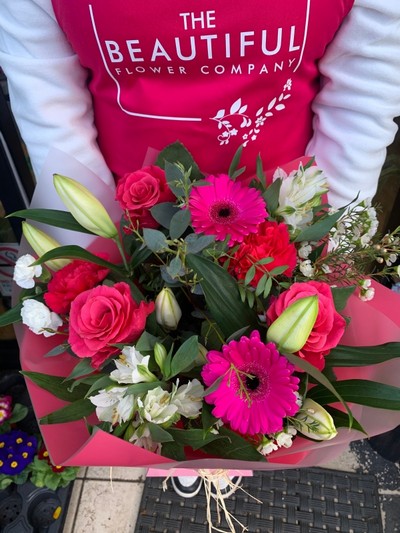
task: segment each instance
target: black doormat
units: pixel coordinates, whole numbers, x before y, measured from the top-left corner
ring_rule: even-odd
[[[326,469],[311,468],[282,470],[270,472],[254,472],[254,477],[243,478],[242,487],[250,494],[264,503],[259,504],[240,489],[226,501],[227,509],[252,533],[382,533],[382,525],[379,505],[378,486],[375,477],[371,475],[362,475]],[[195,498],[186,499],[179,497],[173,490],[169,482],[167,492],[162,491],[163,478],[147,478],[134,533],[204,533],[208,531],[206,516],[206,499],[203,489]],[[219,528],[228,531],[226,523],[222,522]],[[212,516],[215,525],[217,516],[213,509]],[[237,532],[242,531],[238,525]]]

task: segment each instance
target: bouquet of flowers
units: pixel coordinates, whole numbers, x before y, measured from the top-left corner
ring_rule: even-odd
[[[156,163],[124,176],[115,189],[122,216],[119,227],[98,199],[85,187],[73,179],[55,173],[54,186],[68,210],[32,209],[13,214],[41,223],[97,236],[96,252],[76,245],[62,245],[42,230],[24,221],[23,233],[35,253],[20,256],[13,277],[22,289],[19,304],[0,318],[0,325],[20,321],[25,325],[22,366],[47,446],[58,464],[187,465],[249,466],[258,470],[288,463],[308,464],[302,461],[308,451],[366,436],[370,430],[359,417],[364,407],[392,412],[400,409],[400,389],[385,380],[370,379],[385,361],[393,363],[400,355],[399,323],[389,341],[365,344],[366,332],[359,347],[349,334],[360,321],[363,332],[362,306],[373,311],[374,292],[383,290],[371,278],[400,274],[395,264],[400,250],[400,228],[379,238],[375,211],[367,201],[355,202],[336,211],[326,203],[327,179],[308,157],[276,170],[273,176],[266,176],[260,159],[257,163],[257,176],[251,181],[243,179],[239,150],[226,174],[204,176],[188,151],[178,142],[160,152]],[[399,420],[398,414],[387,425],[395,426]]]

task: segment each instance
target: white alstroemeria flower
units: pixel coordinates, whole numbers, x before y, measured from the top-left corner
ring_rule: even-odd
[[[304,169],[301,164],[298,170],[292,172],[286,176],[281,172],[274,173],[274,180],[278,177],[283,177],[279,195],[277,214],[281,215],[287,224],[292,226],[293,230],[299,230],[303,228],[312,221],[313,217],[312,208],[320,204],[321,195],[328,191],[327,179],[322,170],[315,166]]]
[[[278,450],[278,446],[273,440],[268,438],[264,436],[260,444],[257,449],[257,451],[263,455],[267,455],[273,452],[274,451]]]
[[[313,277],[315,272],[315,268],[313,266],[311,262],[311,260],[307,259],[305,260],[300,262],[299,264],[299,268],[302,274],[307,277]]]
[[[122,423],[128,421],[133,416],[135,405],[135,397],[131,394],[126,394],[127,387],[113,387],[101,390],[95,395],[88,398],[96,407],[96,415],[100,421],[109,422],[113,425]]]
[[[119,383],[128,384],[134,384],[144,382],[148,382],[157,381],[157,377],[149,371],[148,367],[150,358],[150,356],[143,356],[135,347],[127,346],[122,350],[122,353],[118,359],[114,360],[117,369],[110,373],[110,378]]]
[[[53,312],[44,304],[34,299],[28,299],[23,302],[21,313],[22,322],[34,333],[38,335],[42,334],[46,337],[54,335],[63,322],[59,315]]]
[[[137,401],[139,409],[139,413],[143,420],[157,424],[163,424],[172,420],[176,415],[178,410],[177,406],[171,403],[171,394],[160,387],[154,389],[149,391],[144,398],[138,398]]]
[[[36,259],[30,254],[25,254],[17,259],[16,263],[14,268],[13,279],[19,287],[27,289],[33,288],[35,285],[34,277],[39,277],[42,273],[42,266],[40,265],[31,266]]]
[[[173,405],[177,406],[177,410],[179,414],[188,418],[195,418],[200,415],[204,391],[203,385],[196,378],[195,380],[190,381],[185,385],[179,386],[172,395],[172,401]]]
[[[154,453],[160,454],[161,452],[162,444],[157,442],[153,441],[150,431],[147,424],[140,424],[136,429],[132,436],[129,438],[129,442],[133,443],[137,446],[145,449]],[[132,424],[137,427],[138,423],[137,423]]]
[[[293,427],[289,426],[282,431],[275,434],[274,433],[274,437],[278,446],[278,447],[282,447],[287,448],[291,447],[293,443],[293,439],[296,434],[297,434],[297,430]]]

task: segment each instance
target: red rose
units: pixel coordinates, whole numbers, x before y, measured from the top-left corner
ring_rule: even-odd
[[[175,197],[169,188],[166,180],[164,170],[156,166],[149,166],[135,172],[126,174],[118,181],[116,192],[116,198],[134,225],[139,223],[140,227],[155,228],[159,225],[151,215],[150,210],[154,205],[165,202],[171,202],[175,200]]]
[[[141,302],[137,304],[132,298],[129,285],[123,281],[110,287],[102,285],[86,291],[77,296],[71,305],[69,329],[69,336],[68,340],[74,353],[79,357],[88,357],[92,358],[91,365],[97,369],[108,357],[120,350],[112,344],[123,343],[130,343],[138,339],[144,330],[147,316],[154,310],[154,303]]]
[[[270,271],[277,267],[287,265],[288,268],[282,273],[290,277],[297,262],[297,252],[294,244],[290,242],[290,238],[287,226],[283,223],[266,221],[259,224],[257,233],[246,236],[231,260],[229,268],[232,274],[238,279],[244,279],[248,271],[253,264],[260,260],[271,256],[275,260],[265,265],[261,265],[256,268],[256,273],[251,283],[252,287],[256,287],[258,282],[266,271]]]
[[[74,260],[63,268],[54,273],[53,277],[48,284],[48,292],[43,296],[48,307],[53,311],[60,314],[65,314],[69,312],[71,302],[81,293],[96,286],[105,279],[108,274],[109,269],[90,262],[78,260]]]
[[[316,321],[308,339],[304,346],[297,354],[321,371],[325,365],[325,357],[331,349],[337,346],[344,332],[346,325],[344,318],[335,310],[334,303],[330,287],[327,283],[312,281],[302,283],[295,283],[287,290],[280,294],[278,298],[273,301],[266,314],[267,315],[268,323],[272,323],[290,304],[301,298],[316,295],[318,296],[318,313]]]

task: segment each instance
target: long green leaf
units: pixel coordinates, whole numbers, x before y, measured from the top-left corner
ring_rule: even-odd
[[[336,382],[335,385],[337,391],[345,401],[372,407],[391,410],[400,410],[400,388],[386,384],[365,380],[352,379]],[[328,404],[337,401],[335,396],[328,390],[319,385],[308,391],[308,396],[318,403],[323,404]]]
[[[243,150],[243,146],[241,144],[235,153],[232,160],[228,171],[228,175],[232,178],[233,176],[236,172],[238,168],[239,162],[240,164],[241,155]]]
[[[337,382],[335,382],[335,387],[333,385],[317,368],[309,363],[305,360],[298,356],[291,354],[284,353],[285,357],[294,365],[299,367],[306,372],[316,380],[334,396],[335,400],[341,402],[345,408],[349,418],[349,427],[352,427],[353,416],[344,398],[340,394],[336,388],[335,389]]]
[[[0,315],[0,327],[3,327],[21,321],[21,315],[22,303],[17,304],[17,305],[10,309]]]
[[[65,246],[61,246],[49,251],[42,255],[39,259],[35,261],[35,264],[41,264],[45,262],[53,259],[64,258],[79,259],[88,261],[99,265],[107,268],[120,274],[124,272],[122,268],[95,255],[87,251],[83,248],[79,246],[75,245],[67,245]]]
[[[388,343],[383,345],[355,347],[351,346],[339,345],[330,351],[329,355],[325,358],[326,366],[333,367],[349,367],[366,366],[381,363],[396,358],[400,358],[400,343]]]
[[[205,296],[206,302],[213,317],[224,334],[227,337],[247,325],[251,329],[257,329],[257,315],[255,311],[249,308],[249,306],[241,300],[237,282],[220,266],[200,256],[188,254],[186,258],[187,264],[197,275]]]
[[[154,423],[148,423],[147,426],[149,428],[151,436],[153,440],[154,441],[160,443],[171,442],[174,440],[170,433],[158,425]]]
[[[227,439],[222,435],[218,435],[211,433],[207,433],[202,429],[188,429],[184,430],[174,429],[169,429],[168,432],[172,437],[174,441],[181,445],[186,446],[190,446],[193,450],[197,450],[216,440]]]
[[[349,428],[349,419],[346,413],[330,406],[324,406],[325,410],[332,416],[336,428],[343,427]],[[368,435],[364,429],[359,422],[355,419],[353,419],[353,423],[351,429],[356,430]]]
[[[91,403],[89,399],[80,399],[40,419],[40,424],[48,424],[65,423],[73,421],[79,420],[91,414],[95,411],[95,405]]]
[[[67,381],[74,380],[74,379],[89,375],[90,374],[94,373],[94,368],[91,366],[89,358],[82,358],[77,364],[67,378],[64,379]]]
[[[295,242],[310,241],[318,241],[325,236],[338,220],[342,215],[345,211],[345,208],[342,208],[335,213],[324,217],[305,229],[299,234],[295,240]]]
[[[146,382],[134,384],[129,386],[126,391],[126,394],[142,394],[154,389],[158,387],[166,388],[166,383],[161,381],[158,381],[154,382]],[[116,382],[115,385],[117,385]]]
[[[35,209],[20,210],[8,215],[17,217],[24,218],[56,227],[59,227],[77,232],[90,234],[94,235],[94,233],[81,226],[69,212],[59,210],[35,208]]]
[[[177,375],[181,372],[189,367],[195,360],[199,352],[198,336],[192,336],[184,342],[173,356],[171,362],[171,369],[167,379],[169,379]]]
[[[26,371],[21,371],[22,374],[43,389],[49,392],[58,398],[71,402],[84,398],[89,388],[87,385],[81,384],[73,389],[72,391],[69,390],[70,384],[65,381],[65,376],[53,376],[41,373]]]
[[[232,431],[225,428],[220,428],[219,432],[220,436],[229,438],[229,445],[223,443],[225,442],[214,441],[201,448],[207,453],[217,457],[249,461],[265,461],[264,457],[256,450],[254,446],[245,439]]]

